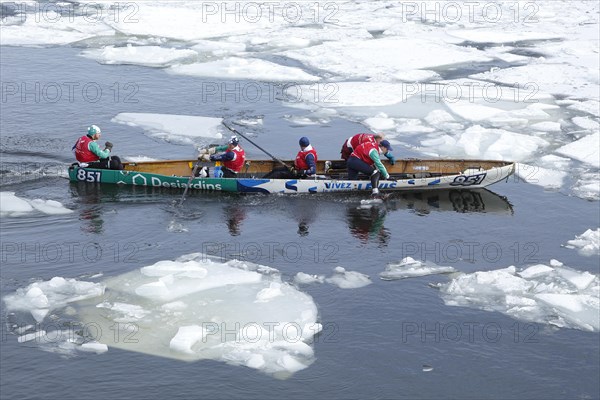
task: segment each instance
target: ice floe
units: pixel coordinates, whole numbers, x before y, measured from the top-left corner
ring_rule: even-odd
[[[600,169],[600,132],[596,132],[580,139],[565,145],[555,150],[556,153],[578,160]]]
[[[168,69],[168,72],[175,74],[202,77],[233,79],[241,79],[256,80],[268,82],[315,82],[320,80],[320,78],[305,72],[299,68],[280,65],[265,60],[248,58],[231,57],[221,60],[190,64],[176,65]]]
[[[428,151],[432,151],[441,156],[450,157],[485,158],[483,159],[501,160],[524,161],[531,159],[534,154],[548,145],[547,141],[541,138],[500,129],[489,129],[479,125],[475,125],[462,132],[457,132],[453,135],[432,133],[429,138],[421,141],[421,146]]]
[[[356,41],[328,42],[321,45],[309,47],[304,49],[285,51],[283,55],[296,59],[312,67],[342,75],[346,78],[375,77],[384,75],[397,75],[408,70],[412,75],[414,70],[419,70],[478,61],[489,61],[490,59],[485,53],[474,48],[461,47],[417,37],[399,37],[393,36],[376,39]]]
[[[325,280],[327,282],[335,285],[343,289],[350,289],[359,288],[371,284],[372,282],[368,276],[359,272],[353,271],[347,271],[342,267],[337,266],[334,270],[334,274],[330,277]]]
[[[82,56],[93,59],[104,64],[129,64],[146,66],[151,67],[165,67],[186,60],[193,59],[198,56],[195,51],[187,49],[180,49],[155,46],[134,46],[130,44],[124,47],[107,46],[100,49],[92,49],[83,51]]]
[[[519,270],[513,266],[499,270],[483,271],[459,275],[447,283],[437,285],[446,305],[467,307],[500,312],[517,319],[562,327],[593,331],[600,331],[600,300],[599,295],[600,281],[597,275],[569,268],[553,260],[550,265],[538,264]]]
[[[16,196],[14,192],[0,192],[0,215],[3,217],[17,217],[27,215],[37,211],[49,215],[60,215],[73,213],[73,210],[67,208],[61,203],[54,200],[32,199],[28,199]]]
[[[380,278],[383,280],[392,280],[440,274],[446,274],[456,272],[455,268],[448,266],[439,266],[432,263],[425,262],[408,257],[407,257],[396,263],[391,263],[387,265],[384,271],[380,273]]]
[[[112,119],[112,121],[136,127],[140,127],[148,132],[154,137],[160,138],[167,141],[188,144],[194,143],[193,138],[214,139],[219,139],[223,137],[219,130],[222,122],[222,118],[217,118],[198,116],[144,113],[120,113]]]
[[[186,361],[210,359],[256,369],[280,378],[286,378],[295,372],[308,367],[314,360],[314,351],[310,344],[314,335],[321,331],[317,308],[311,297],[281,280],[278,271],[269,267],[233,260],[227,262],[196,253],[173,260],[166,260],[96,283],[60,278],[34,283],[3,298],[9,311],[25,311],[34,316],[38,324],[26,323],[13,329],[20,342],[43,342],[46,350],[72,349],[101,353],[112,347]],[[95,328],[82,337],[76,331],[66,334],[44,328],[54,325],[47,314],[54,311],[52,320],[59,318],[77,318],[75,325]],[[72,312],[60,311],[67,304],[74,306]],[[52,336],[61,336],[60,340],[51,340]],[[347,277],[341,280],[353,280]]]
[[[589,229],[580,235],[577,235],[575,239],[569,240],[565,246],[565,247],[573,249],[577,248],[580,254],[588,256],[596,255],[600,255],[600,228],[595,230]]]

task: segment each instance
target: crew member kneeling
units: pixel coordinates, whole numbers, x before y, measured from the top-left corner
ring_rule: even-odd
[[[91,125],[88,129],[88,133],[77,140],[77,141],[73,147],[74,154],[81,167],[86,167],[102,169],[122,170],[124,168],[119,157],[111,155],[113,144],[107,141],[105,144],[105,149],[101,150],[97,142],[101,135],[101,131],[99,127],[95,125]]]
[[[222,170],[224,178],[235,178],[245,163],[245,152],[239,145],[239,139],[234,135],[229,141],[227,145],[211,147],[210,148],[201,150],[198,158],[202,161],[223,161],[223,166]],[[214,154],[218,152],[223,152],[220,154]]]
[[[385,167],[381,162],[379,155],[380,150],[384,155],[392,150],[390,143],[386,140],[382,140],[378,144],[372,141],[366,142],[358,146],[351,154],[347,161],[348,175],[348,180],[354,180],[358,179],[358,174],[362,173],[370,177],[373,190],[372,195],[376,197],[380,194],[378,187],[380,176],[387,180],[390,176]]]

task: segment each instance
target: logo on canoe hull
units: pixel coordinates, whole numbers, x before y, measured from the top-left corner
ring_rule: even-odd
[[[173,182],[167,182],[163,181],[159,178],[155,177],[151,177],[150,182],[151,186],[158,187],[180,188],[184,188],[188,187],[187,181],[185,182],[181,182],[177,181]],[[213,184],[207,183],[203,181],[198,181],[196,182],[192,182],[189,186],[189,188],[193,189],[204,190],[222,190],[221,184]]]

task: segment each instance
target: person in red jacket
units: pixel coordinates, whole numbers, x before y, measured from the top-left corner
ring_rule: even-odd
[[[124,168],[119,157],[111,155],[113,145],[109,141],[105,142],[105,149],[101,150],[97,142],[100,139],[101,131],[99,127],[95,125],[91,125],[88,129],[87,134],[79,138],[72,149],[74,152],[77,160],[82,167],[105,169],[121,170]]]
[[[392,151],[391,144],[386,140],[382,140],[378,144],[371,141],[366,142],[358,146],[352,153],[347,162],[348,174],[348,180],[357,180],[360,172],[370,177],[373,193],[376,198],[379,194],[378,184],[381,176],[386,180],[391,178],[385,167],[381,162],[379,155],[380,151],[385,154]]]
[[[316,174],[317,162],[318,159],[317,152],[312,146],[308,138],[303,136],[299,141],[300,150],[297,154],[294,163],[294,167],[288,169],[284,167],[275,169],[263,177],[266,179],[287,179],[300,178],[300,179],[312,177]]]
[[[343,144],[340,153],[343,160],[347,161],[354,149],[358,147],[361,144],[369,141],[377,143],[380,143],[384,138],[383,134],[377,134],[359,133],[347,139]],[[384,154],[392,166],[395,164],[395,158],[390,150]]]
[[[235,178],[244,165],[246,157],[245,156],[245,151],[239,145],[239,140],[236,136],[232,136],[227,145],[221,146],[217,146],[202,150],[199,156],[199,159],[205,161],[223,161],[223,166],[222,170],[224,178]],[[218,152],[223,152],[220,154],[214,154]]]

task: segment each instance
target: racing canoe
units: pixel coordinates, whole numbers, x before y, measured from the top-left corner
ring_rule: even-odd
[[[236,178],[214,177],[215,163],[201,163],[198,171],[203,173],[190,182],[190,177],[197,160],[167,160],[156,161],[125,162],[122,171],[91,168],[73,164],[68,168],[69,177],[72,182],[86,182],[92,184],[109,184],[177,188],[185,189],[189,183],[189,189],[245,193],[318,193],[368,191],[372,189],[370,180],[348,180],[345,162],[340,160],[318,162],[316,176],[304,179],[267,179],[262,177],[281,165],[277,162],[272,160],[248,160]],[[381,180],[378,187],[383,191],[398,191],[416,189],[472,189],[485,187],[506,179],[514,173],[515,166],[514,162],[481,160],[401,159],[391,166],[388,161],[383,161],[391,177],[390,180]],[[284,161],[289,165],[293,165],[293,161]]]

